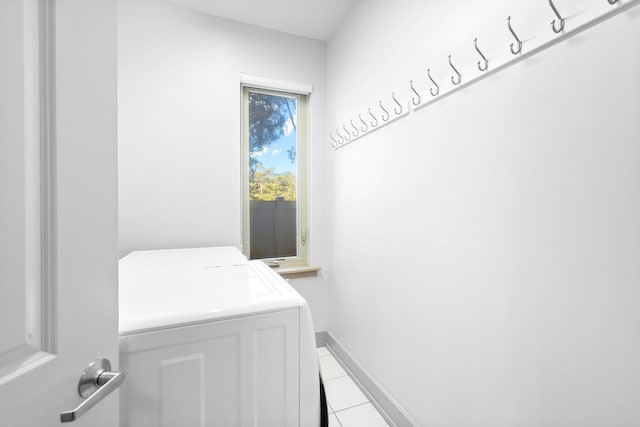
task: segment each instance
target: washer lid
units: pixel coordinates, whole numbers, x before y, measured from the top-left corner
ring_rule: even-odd
[[[120,335],[149,331],[212,321],[298,307],[305,301],[279,276],[259,262],[247,260],[236,248],[230,247],[207,248],[133,252],[120,260],[119,285]]]

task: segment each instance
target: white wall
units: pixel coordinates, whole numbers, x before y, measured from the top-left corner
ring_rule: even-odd
[[[124,0],[119,3],[119,66],[119,176],[120,256],[135,250],[226,245],[241,246],[241,236],[240,72],[293,82],[313,84],[314,91],[310,98],[309,181],[310,204],[309,249],[310,263],[326,266],[323,211],[325,190],[324,169],[325,87],[325,43],[297,37],[181,9],[165,3],[146,0]],[[292,284],[309,300],[317,331],[326,329],[326,291],[321,272],[320,277],[294,280]]]
[[[420,426],[581,426],[640,425],[640,217],[640,6],[628,11],[327,155],[330,184],[328,195],[331,257],[329,273],[329,331],[362,365]],[[452,54],[464,76],[477,75],[473,37],[477,37],[492,61],[509,56],[506,17],[512,14],[514,27],[529,48],[538,33],[549,32],[553,14],[547,3],[522,0],[468,1],[454,2],[359,2],[327,45],[328,131],[395,91],[406,101],[409,80],[414,79],[423,94],[427,86],[426,70],[429,66],[443,87],[450,86],[447,53]],[[556,3],[569,16],[568,27],[579,21],[582,8],[612,7],[607,2],[565,1]]]

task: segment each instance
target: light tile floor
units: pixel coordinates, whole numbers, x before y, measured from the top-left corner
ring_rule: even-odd
[[[389,427],[386,422],[331,354],[325,347],[319,347],[318,352],[328,404],[329,416],[329,427]]]

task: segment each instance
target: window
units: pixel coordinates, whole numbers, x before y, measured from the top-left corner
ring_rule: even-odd
[[[243,195],[243,252],[251,259],[259,259],[276,262],[280,267],[306,264],[306,95],[259,89],[244,86],[242,91]]]

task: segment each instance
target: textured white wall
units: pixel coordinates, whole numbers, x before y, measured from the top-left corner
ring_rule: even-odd
[[[336,151],[328,151],[329,192],[329,330],[421,426],[581,426],[640,425],[640,241],[640,6],[628,11]],[[551,9],[546,1],[508,0],[466,2],[360,1],[327,45],[328,125],[330,129],[396,90],[405,101],[409,79],[414,79],[423,93],[426,86],[426,69],[429,65],[442,86],[450,85],[447,53],[452,53],[464,75],[477,74],[473,38],[478,36],[491,60],[508,54],[507,14],[527,44],[542,31],[550,32]],[[565,1],[556,3],[575,23],[583,7],[610,7],[607,2]]]
[[[119,199],[120,256],[133,250],[228,245],[241,247],[240,73],[248,73],[287,81],[312,84],[315,90],[310,98],[309,181],[310,204],[309,249],[310,262],[325,266],[324,175],[325,82],[325,43],[288,35],[184,10],[165,3],[147,0],[125,0],[119,2],[118,66],[119,92]],[[316,330],[326,330],[326,291],[321,273],[320,277],[291,281],[309,301],[313,314]]]

